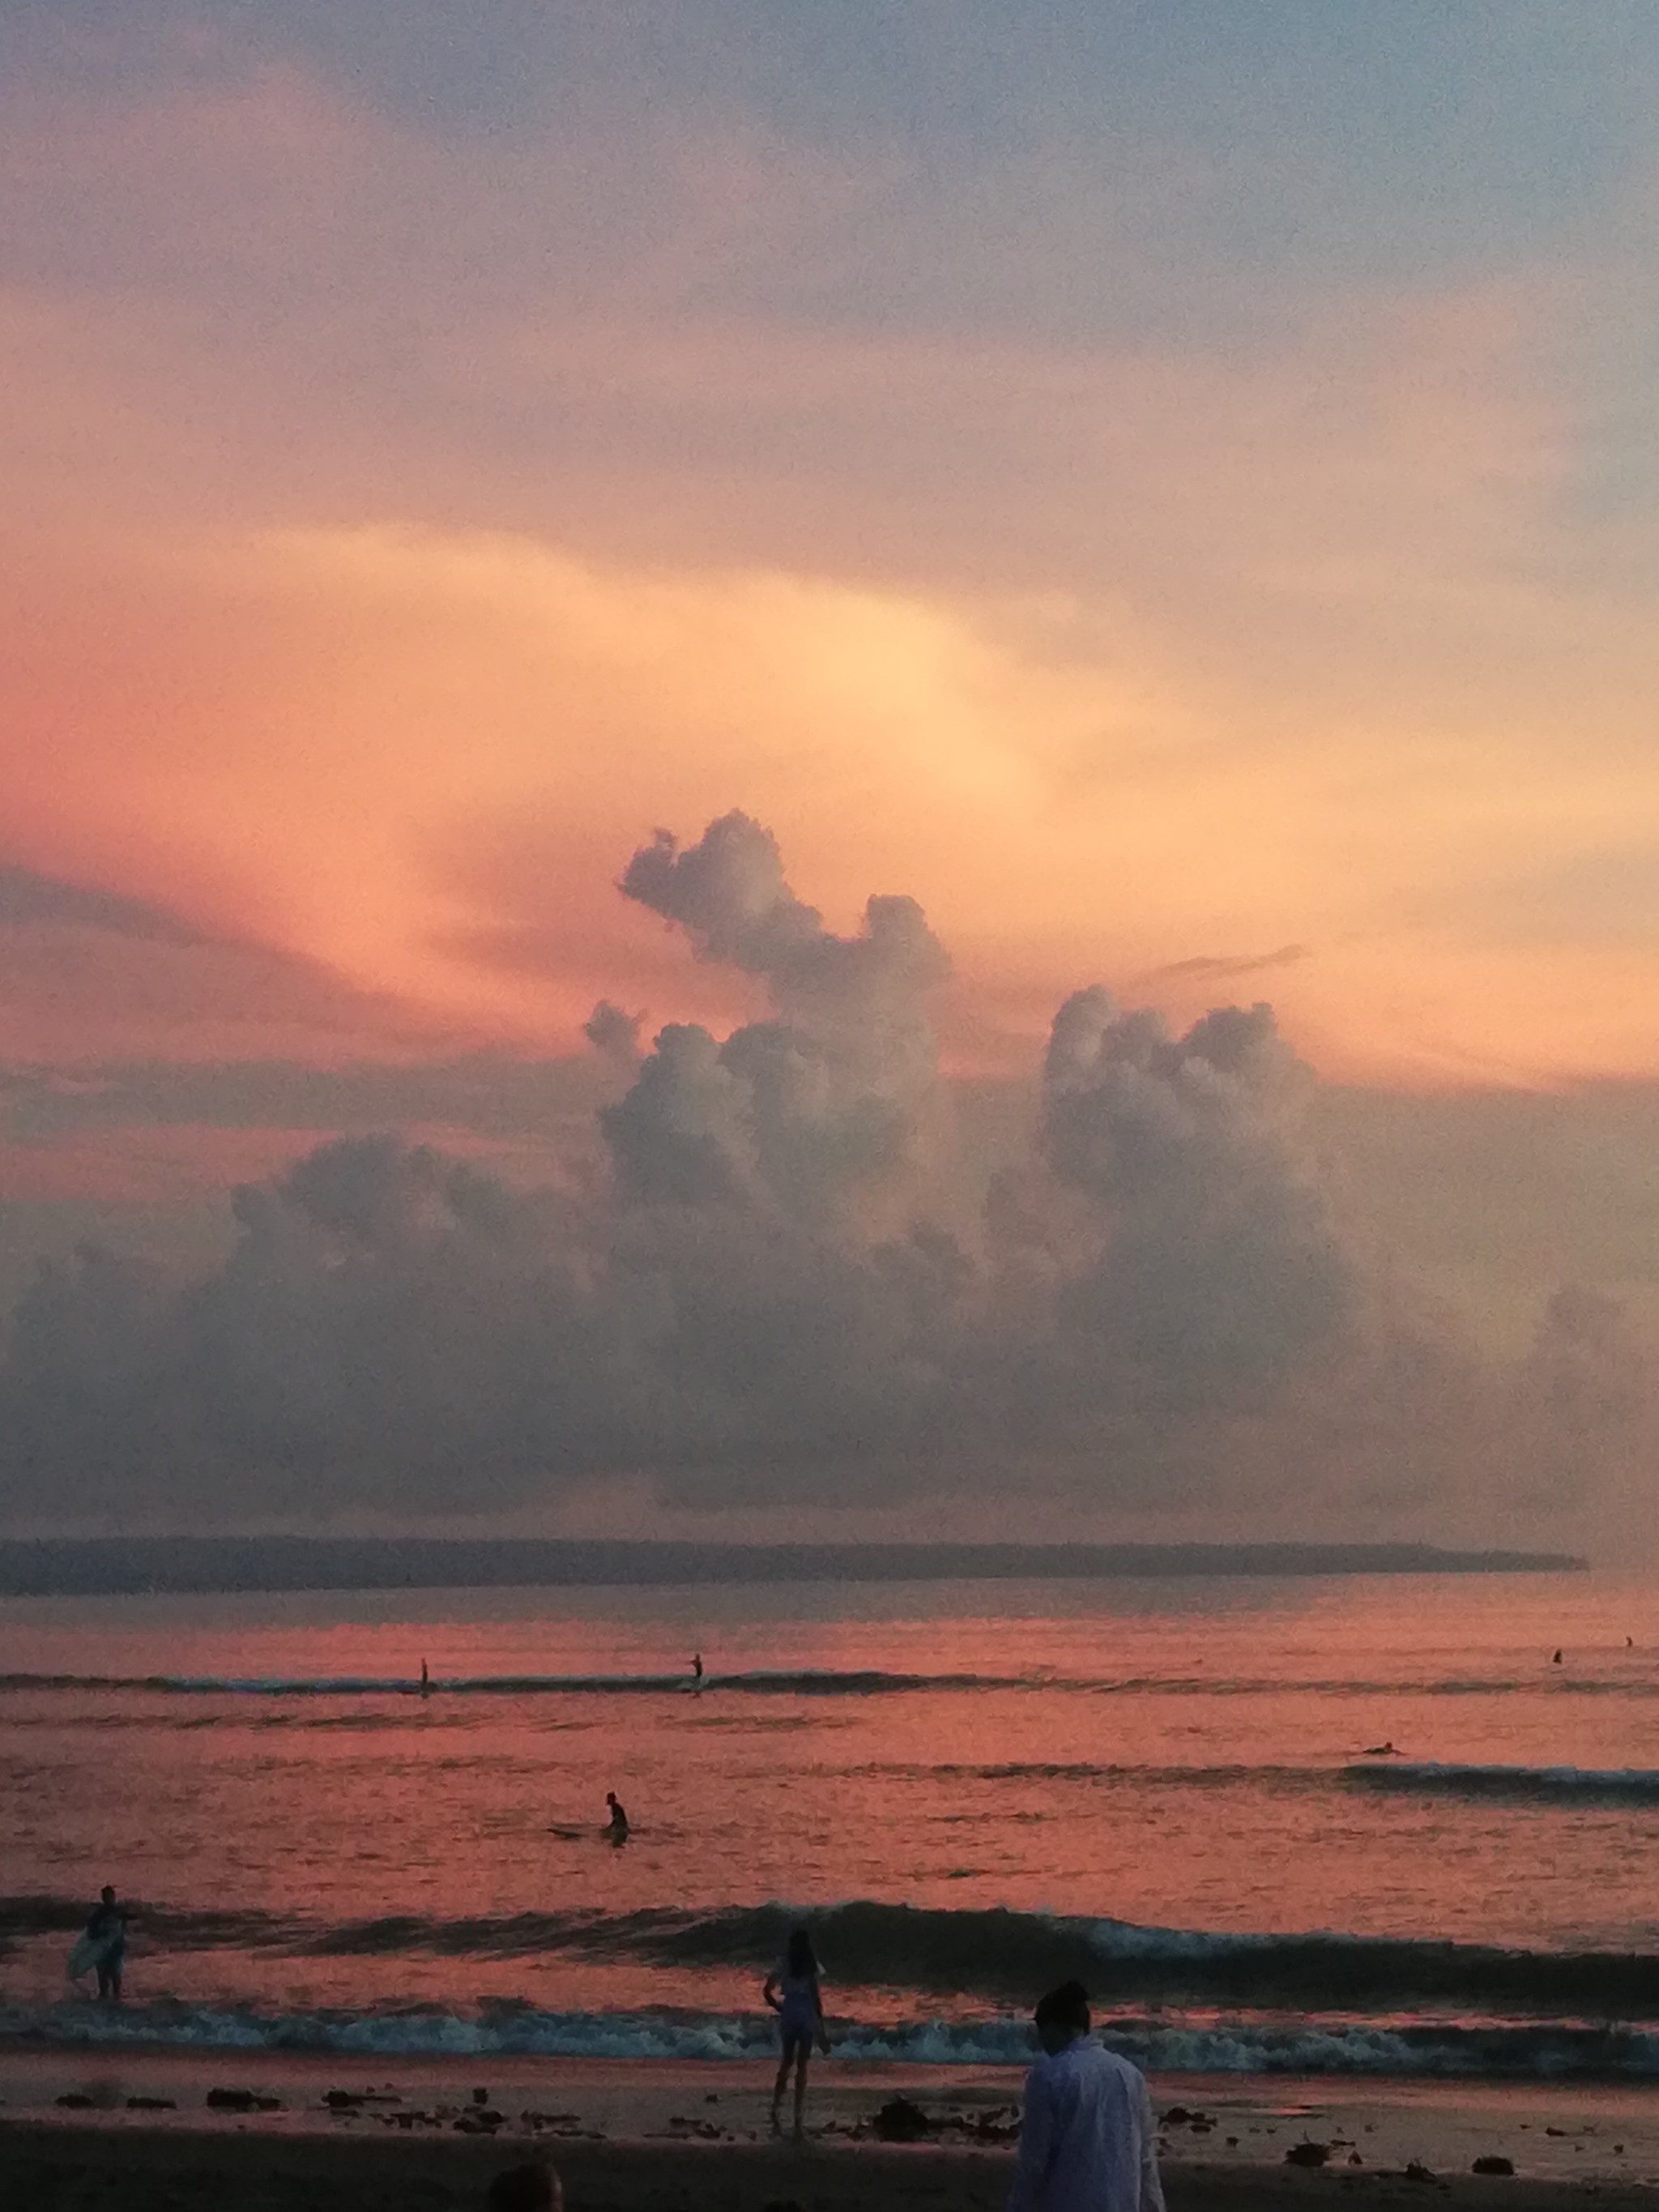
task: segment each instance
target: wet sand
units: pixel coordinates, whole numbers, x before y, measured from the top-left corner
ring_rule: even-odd
[[[0,2053],[0,2203],[51,2212],[325,2211],[480,2205],[492,2172],[532,2155],[550,2157],[564,2177],[572,2212],[591,2206],[658,2212],[765,2212],[765,2208],[996,2207],[1006,2195],[1018,2070],[822,2064],[815,2068],[805,2142],[773,2142],[767,2132],[770,2068],[751,2063],[527,2059],[493,2069],[440,2059],[402,2064],[293,2054],[12,2048]],[[1153,2084],[1171,2212],[1331,2201],[1380,2207],[1448,2201],[1531,2212],[1546,2205],[1651,2206],[1659,2186],[1659,2094],[1640,2088],[1160,2077]],[[919,2142],[883,2142],[875,2116],[902,2094],[934,2124]],[[1326,2153],[1318,2167],[1287,2165],[1285,2154],[1310,2143]],[[1474,2160],[1508,2158],[1514,2176],[1475,2175]]]
[[[0,2123],[0,2197],[22,2212],[449,2212],[482,2206],[491,2174],[525,2155],[525,2145],[451,2136],[439,2141],[62,2125]],[[990,2212],[1006,2198],[1011,2160],[1006,2151],[859,2146],[620,2142],[562,2142],[554,2151],[571,2212],[894,2212],[908,2206]],[[1177,2160],[1165,2174],[1170,2212],[1273,2212],[1273,2208],[1331,2203],[1375,2209],[1434,2205],[1528,2212],[1576,2204],[1615,2212],[1652,2204],[1652,2188],[1635,2182],[1448,2177],[1428,2180],[1379,2170],[1313,2171]]]

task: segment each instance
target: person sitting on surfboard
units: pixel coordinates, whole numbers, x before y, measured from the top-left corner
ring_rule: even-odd
[[[100,1893],[100,1901],[89,1917],[85,1932],[85,1941],[96,1950],[91,1963],[95,1966],[99,1999],[119,2002],[122,1993],[122,1978],[128,1916],[125,1907],[118,1903],[114,1887],[106,1885]]]
[[[605,1801],[611,1810],[607,1832],[613,1843],[619,1844],[626,1841],[629,1833],[628,1816],[625,1810],[613,1791],[608,1791]]]

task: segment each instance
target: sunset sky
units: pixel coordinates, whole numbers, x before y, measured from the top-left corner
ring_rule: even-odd
[[[617,882],[659,824],[689,845],[734,808],[775,836],[793,894],[846,936],[872,893],[914,898],[951,960],[930,1016],[975,1158],[1016,1141],[1060,1001],[1093,983],[1184,1030],[1216,1003],[1264,1000],[1318,1085],[1313,1135],[1345,1224],[1491,1345],[1518,1346],[1563,1281],[1659,1306],[1659,13],[1645,0],[1062,0],[1027,10],[954,0],[557,4],[557,0],[13,0],[0,20],[0,1291],[89,1232],[178,1258],[223,1249],[228,1194],[339,1134],[401,1129],[527,1186],[614,1087],[581,1034],[596,1002],[724,1034],[767,1011],[759,971],[705,957]]]

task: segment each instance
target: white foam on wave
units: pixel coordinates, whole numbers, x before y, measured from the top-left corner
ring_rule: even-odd
[[[261,2014],[225,2007],[138,2006],[117,2013],[82,2002],[40,2008],[0,2007],[0,2038],[82,2047],[118,2047],[141,2044],[191,2050],[285,2051],[474,2062],[495,2056],[724,2062],[772,2057],[776,2045],[773,2024],[754,2017],[505,2012]],[[1659,2035],[1557,2026],[1404,2030],[1351,2023],[1177,2025],[1122,2021],[1105,2024],[1103,2040],[1154,2073],[1334,2075],[1408,2077],[1659,2079]],[[860,2063],[1024,2066],[1034,2053],[1025,2018],[1004,2014],[969,2021],[921,2021],[892,2027],[849,2024],[836,2029],[836,2052]]]

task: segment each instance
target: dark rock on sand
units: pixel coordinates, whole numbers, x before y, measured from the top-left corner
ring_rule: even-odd
[[[1322,2167],[1330,2156],[1330,2148],[1328,2144],[1304,2139],[1289,2148],[1285,2154],[1285,2163],[1304,2167]]]
[[[1511,2176],[1515,2173],[1514,2161],[1500,2154],[1487,2154],[1475,2158],[1471,2170],[1477,2174]]]
[[[901,2094],[890,2099],[872,2117],[871,2126],[878,2138],[884,2142],[911,2142],[924,2139],[935,2131],[935,2123],[918,2105]]]

